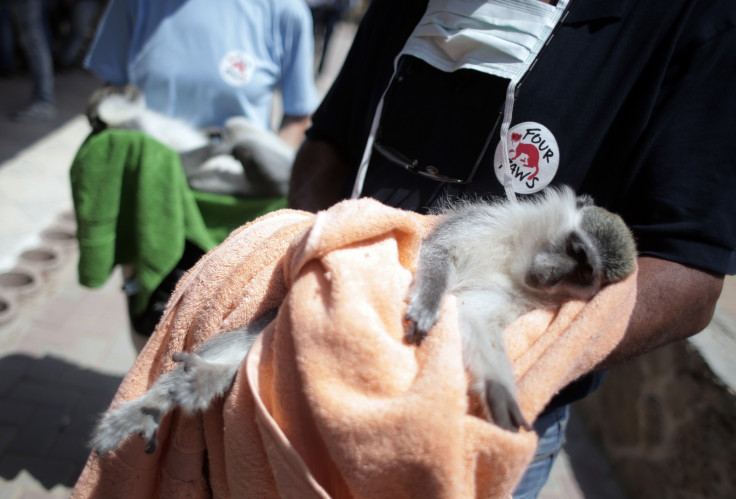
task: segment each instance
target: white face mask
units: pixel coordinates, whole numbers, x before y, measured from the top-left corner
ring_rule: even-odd
[[[554,27],[566,2],[559,2],[556,7],[537,0],[430,0],[427,10],[405,45],[402,53],[413,55],[441,70],[449,72],[464,68],[488,73],[511,80],[518,72],[525,70],[524,63],[533,58]]]
[[[405,54],[414,56],[443,71],[450,72],[463,68],[475,70],[505,78],[510,80],[504,110],[504,117],[501,127],[501,140],[507,142],[516,87],[523,75],[527,72],[555,28],[567,6],[569,0],[559,0],[555,6],[544,3],[539,0],[429,0],[427,10],[396,59],[395,66],[401,56]],[[361,193],[383,105],[383,97],[379,103],[353,191],[353,197],[358,197]],[[511,187],[511,175],[507,151],[504,160],[504,185],[508,197],[515,199],[515,195]]]

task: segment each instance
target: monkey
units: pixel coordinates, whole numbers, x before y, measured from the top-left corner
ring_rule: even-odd
[[[531,428],[522,415],[516,399],[514,376],[504,348],[503,331],[515,319],[534,308],[554,308],[571,299],[589,300],[605,285],[622,280],[634,271],[636,258],[636,248],[632,233],[619,216],[593,204],[592,198],[585,196],[577,197],[570,188],[548,189],[540,196],[515,203],[462,201],[441,212],[442,219],[422,244],[418,265],[409,293],[409,302],[405,318],[408,324],[406,341],[420,345],[438,319],[441,302],[445,294],[455,295],[465,365],[472,378],[471,391],[479,394],[487,417],[500,427],[510,431]]]
[[[261,129],[243,116],[233,116],[226,121],[224,127],[211,127],[199,130],[182,120],[169,117],[148,108],[144,93],[133,85],[119,86],[105,86],[92,93],[87,104],[86,115],[94,133],[110,128],[127,129],[141,131],[178,153],[189,184],[193,189],[229,195],[268,197],[284,197],[287,193],[295,150],[270,131]]]
[[[620,280],[632,273],[635,267],[636,250],[633,235],[619,216],[594,205],[589,197],[576,197],[571,188],[550,189],[541,196],[517,203],[506,201],[460,201],[449,204],[440,214],[440,220],[422,243],[417,266],[407,299],[405,340],[419,346],[437,321],[443,296],[449,293],[456,297],[464,363],[472,379],[471,389],[481,396],[489,420],[505,430],[530,429],[518,406],[512,369],[503,346],[503,329],[523,313],[538,307],[555,307],[570,299],[590,299],[603,286]],[[155,452],[158,425],[165,414],[179,406],[188,414],[203,410],[229,389],[239,367],[257,336],[277,316],[277,308],[243,327],[206,340],[194,353],[175,353],[172,360],[180,363],[175,370],[161,376],[145,394],[105,414],[94,431],[91,445],[100,455],[112,450],[129,434],[138,433],[147,441],[146,452]]]
[[[144,132],[177,152],[183,152],[203,147],[209,143],[206,133],[191,126],[182,120],[175,119],[151,110],[147,107],[144,93],[134,85],[116,86],[108,85],[94,91],[88,100],[86,110],[86,115],[92,129],[96,132],[109,128],[115,128],[137,130]]]

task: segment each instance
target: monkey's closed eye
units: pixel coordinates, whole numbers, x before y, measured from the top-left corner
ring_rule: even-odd
[[[565,244],[565,253],[574,259],[577,263],[586,263],[588,260],[588,256],[586,250],[586,246],[584,242],[578,234],[573,232],[567,237]]]

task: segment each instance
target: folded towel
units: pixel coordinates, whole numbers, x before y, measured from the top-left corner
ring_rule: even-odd
[[[405,303],[422,240],[437,219],[387,207],[369,198],[344,202],[316,215],[287,210],[272,213],[235,231],[224,243],[204,257],[179,284],[156,331],[120,387],[113,406],[141,395],[161,373],[173,369],[172,353],[192,349],[211,336],[242,326],[275,306],[281,306],[278,316],[257,340],[237,376],[231,391],[204,413],[187,416],[176,410],[162,421],[156,453],[144,454],[145,441],[131,436],[114,452],[101,457],[92,453],[71,497],[344,497],[415,498],[507,497],[518,483],[536,448],[534,432],[509,433],[482,419],[478,400],[467,394],[468,380],[463,365],[454,299],[448,296],[443,302],[440,320],[420,347],[403,341]],[[635,300],[635,275],[605,288],[591,302],[569,302],[556,311],[533,310],[505,330],[507,346],[519,383],[519,398],[524,417],[533,421],[556,392],[604,358],[622,337]]]

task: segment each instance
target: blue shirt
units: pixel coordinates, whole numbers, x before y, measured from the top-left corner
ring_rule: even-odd
[[[220,125],[230,116],[243,115],[265,128],[270,128],[272,103],[275,89],[280,87],[283,97],[284,114],[299,116],[310,115],[318,103],[313,74],[313,37],[311,17],[308,9],[302,0],[223,0],[216,2],[205,0],[111,0],[84,65],[103,80],[115,85],[134,84],[143,90],[149,108],[183,120],[197,127]]]

